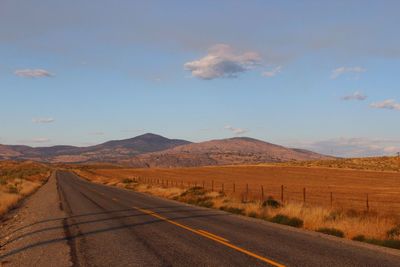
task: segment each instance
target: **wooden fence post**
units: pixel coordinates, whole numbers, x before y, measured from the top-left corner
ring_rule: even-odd
[[[265,197],[264,196],[264,189],[262,185],[261,186],[261,202],[264,202]]]
[[[233,192],[234,194],[236,190],[235,187],[235,183],[233,183]]]
[[[223,194],[224,192],[224,183],[222,183],[222,190],[221,190]]]
[[[284,192],[284,187],[285,186],[281,185],[281,203],[283,203],[284,198],[284,194],[283,196]]]
[[[366,204],[367,212],[369,212],[369,196],[367,192],[366,197]]]
[[[214,191],[214,180],[212,180],[212,186],[211,191]]]
[[[330,205],[332,209],[333,206],[333,192],[330,192]]]
[[[305,205],[306,201],[306,188],[303,188],[303,202]]]
[[[205,181],[203,181],[202,184],[202,188],[205,189]]]
[[[248,202],[249,188],[248,184],[246,184],[246,202]]]

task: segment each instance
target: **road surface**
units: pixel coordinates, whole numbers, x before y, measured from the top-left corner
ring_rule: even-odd
[[[192,206],[135,192],[88,182],[69,172],[57,172],[58,189],[63,209],[66,213],[63,225],[66,236],[58,241],[67,240],[70,250],[69,257],[74,266],[400,266],[400,255],[397,251],[368,245],[274,224],[210,209]],[[17,255],[12,251],[0,256],[0,260]],[[47,246],[43,241],[37,245]]]

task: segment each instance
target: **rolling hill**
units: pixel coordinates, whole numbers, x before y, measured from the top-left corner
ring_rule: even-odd
[[[109,141],[98,145],[86,147],[64,146],[40,147],[35,148],[27,146],[0,145],[0,159],[33,160],[47,162],[69,162],[73,163],[78,162],[119,162],[120,160],[127,159],[133,156],[145,153],[159,151],[175,147],[181,145],[189,144],[190,142],[184,140],[170,139],[157,135],[149,133],[128,139]]]
[[[205,166],[224,165],[247,164],[256,164],[270,162],[277,162],[300,161],[328,159],[334,158],[301,149],[292,149],[277,145],[254,139],[245,137],[234,138],[208,141],[199,143],[193,143],[172,148],[167,150],[139,155],[122,162],[137,167],[190,167]]]

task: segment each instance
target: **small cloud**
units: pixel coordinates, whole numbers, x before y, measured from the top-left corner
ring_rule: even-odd
[[[229,125],[226,125],[224,128],[231,131],[232,132],[236,135],[240,135],[244,134],[248,132],[248,130],[240,128],[236,128]]]
[[[354,67],[340,67],[333,70],[331,74],[331,79],[335,79],[342,75],[343,74],[349,73],[358,74],[365,72],[366,72],[366,69],[358,66]]]
[[[356,100],[361,101],[367,99],[367,96],[362,93],[358,91],[357,91],[352,94],[345,96],[341,97],[342,100]]]
[[[370,107],[378,109],[385,109],[396,110],[400,110],[400,103],[398,103],[393,99],[389,99],[379,102],[372,103],[371,102]]]
[[[89,133],[90,135],[101,136],[105,135],[105,133],[103,132],[98,131],[100,132],[91,132]]]
[[[262,73],[262,76],[267,77],[273,77],[280,73],[281,73],[282,69],[282,66],[278,66],[273,69],[269,71],[266,71]]]
[[[51,77],[54,75],[52,74],[46,70],[42,69],[19,69],[14,72],[14,74],[20,77],[29,78],[36,78],[47,77]]]
[[[33,123],[38,124],[42,124],[53,123],[55,120],[52,118],[33,118],[32,121]]]
[[[207,55],[197,60],[185,63],[184,68],[191,72],[192,76],[205,80],[209,80],[217,78],[236,78],[239,74],[249,70],[260,64],[261,58],[259,54],[250,51],[240,54],[235,53],[231,46],[224,44],[217,44],[210,48]]]

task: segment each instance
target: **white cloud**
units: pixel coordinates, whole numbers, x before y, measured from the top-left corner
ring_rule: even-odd
[[[371,102],[370,107],[380,109],[400,110],[400,103],[398,103],[393,99],[389,99],[379,102],[372,103]]]
[[[54,75],[52,74],[46,70],[42,69],[19,69],[14,72],[14,74],[20,77],[29,78],[49,77],[51,77]]]
[[[341,97],[342,100],[357,100],[361,101],[367,99],[367,96],[362,93],[358,91],[357,91],[352,94],[345,96]]]
[[[340,67],[333,70],[331,74],[331,79],[335,79],[342,75],[343,74],[349,73],[358,74],[365,72],[366,72],[366,69],[358,66],[354,67]]]
[[[349,138],[341,137],[343,138],[338,138],[323,140],[312,142],[292,142],[290,146],[302,148],[311,150],[320,153],[324,154],[337,156],[342,157],[359,157],[372,156],[395,155],[400,149],[400,140],[371,139],[369,138]]]
[[[278,66],[273,69],[269,71],[266,71],[262,73],[262,76],[267,77],[273,77],[282,72],[282,66]]]
[[[44,124],[51,123],[55,121],[53,118],[33,118],[32,121],[33,123],[40,124]]]
[[[32,143],[46,143],[52,141],[48,138],[42,137],[37,137],[39,138],[34,138],[26,140],[21,140],[17,142],[27,144]]]
[[[260,55],[254,52],[247,52],[240,54],[235,54],[233,49],[231,46],[224,44],[217,44],[210,48],[207,55],[201,59],[185,63],[184,68],[192,73],[192,76],[202,79],[207,80],[224,77],[233,78],[237,77],[241,73],[245,72],[260,64],[261,60]]]
[[[248,132],[248,130],[240,128],[236,128],[229,125],[226,125],[224,128],[231,131],[232,132],[236,135],[240,135],[244,134]]]

